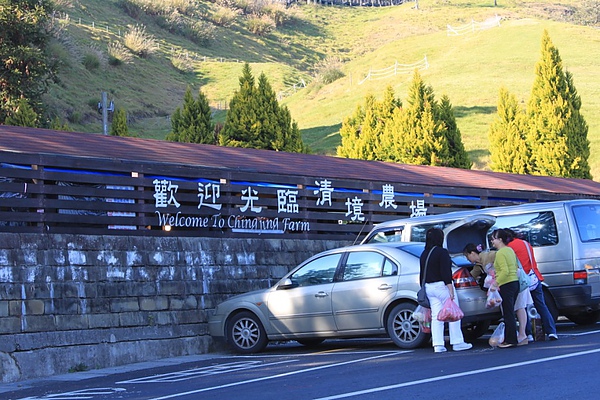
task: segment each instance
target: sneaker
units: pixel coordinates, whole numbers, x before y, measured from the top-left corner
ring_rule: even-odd
[[[434,352],[437,353],[442,353],[447,351],[447,349],[443,346],[434,346]]]
[[[550,334],[549,333],[548,338],[553,341],[558,340],[558,338],[557,334]]]
[[[534,339],[532,335],[528,335],[527,338],[529,342],[534,342]]]
[[[472,344],[463,342],[464,343],[461,343],[453,345],[453,351],[460,351],[467,350],[472,348]]]

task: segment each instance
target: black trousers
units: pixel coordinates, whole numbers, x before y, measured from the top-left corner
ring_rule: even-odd
[[[501,307],[505,324],[505,343],[518,344],[517,333],[516,314],[514,310],[515,303],[519,292],[519,281],[513,281],[499,287],[502,300]]]

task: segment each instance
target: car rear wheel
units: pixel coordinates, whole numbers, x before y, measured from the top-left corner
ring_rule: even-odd
[[[420,346],[428,339],[430,335],[423,332],[418,321],[413,318],[413,313],[416,307],[414,304],[406,302],[395,306],[390,313],[387,320],[386,326],[388,334],[394,343],[401,348],[412,349]]]
[[[250,312],[245,311],[239,313],[232,317],[228,324],[227,335],[227,341],[237,352],[246,354],[260,352],[267,346],[268,341],[264,327],[257,316]]]
[[[491,322],[490,320],[485,320],[469,323],[462,327],[463,336],[465,340],[469,342],[474,340],[484,335],[488,330],[490,326]]]

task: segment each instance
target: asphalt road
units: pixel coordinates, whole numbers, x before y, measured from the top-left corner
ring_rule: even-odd
[[[407,350],[398,349],[389,339],[330,340],[314,348],[306,348],[294,342],[271,344],[259,355],[243,356],[225,352],[214,354],[170,359],[121,367],[68,374],[39,380],[0,385],[0,400],[142,399],[146,400],[237,399],[253,400],[356,399],[554,399],[597,399],[600,392],[600,324],[583,327],[564,321],[558,323],[559,341],[538,342],[512,349],[495,349],[488,346],[488,335],[475,341],[473,350],[435,354],[431,347]]]

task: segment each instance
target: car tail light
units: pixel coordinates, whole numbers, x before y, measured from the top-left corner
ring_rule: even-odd
[[[574,283],[577,284],[586,284],[588,275],[587,272],[588,271],[576,271],[573,273]]]
[[[453,275],[454,285],[455,288],[464,288],[477,287],[478,285],[476,281],[472,276],[469,271],[466,267],[462,267],[456,271]]]

